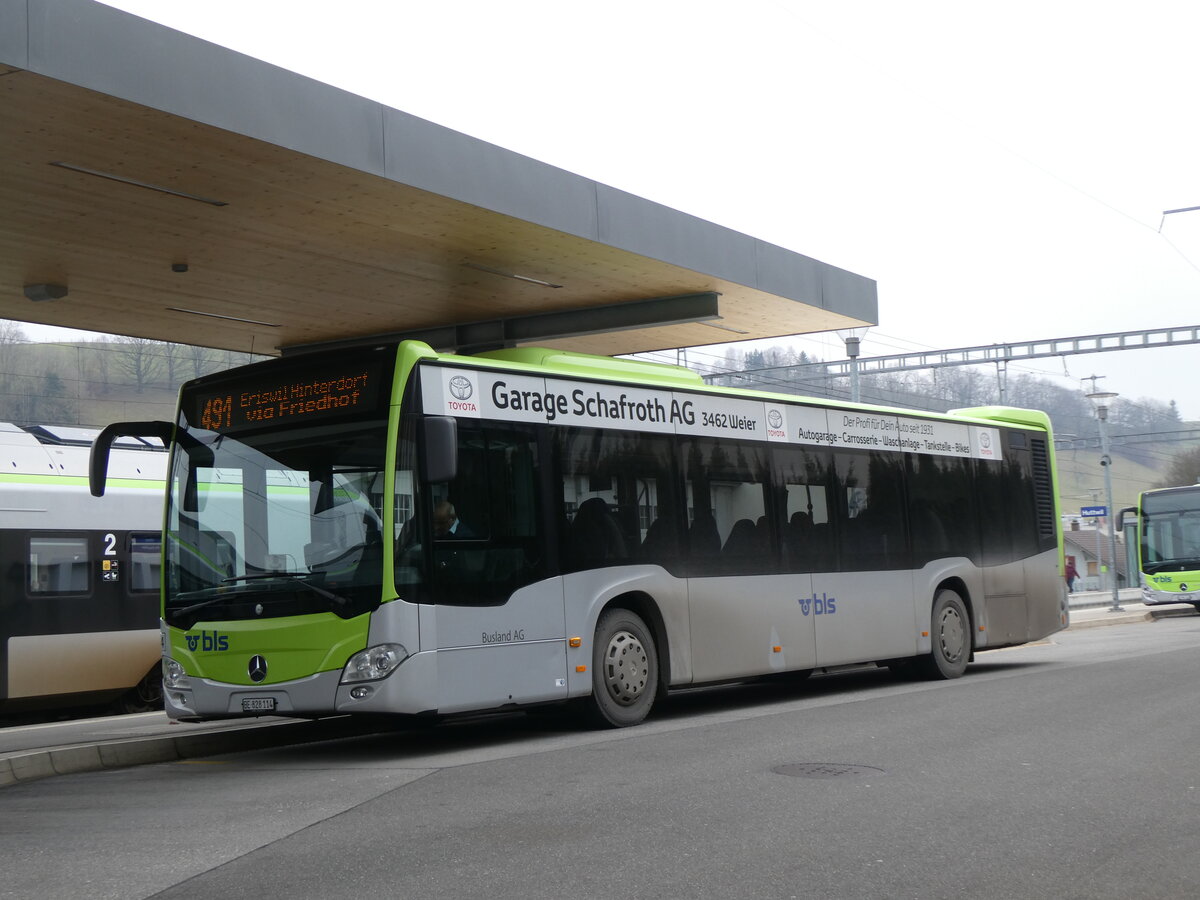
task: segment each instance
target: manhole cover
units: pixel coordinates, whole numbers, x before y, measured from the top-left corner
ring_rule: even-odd
[[[793,777],[812,778],[833,778],[847,776],[878,775],[886,775],[885,771],[875,767],[862,765],[827,763],[799,763],[773,767],[772,772]]]

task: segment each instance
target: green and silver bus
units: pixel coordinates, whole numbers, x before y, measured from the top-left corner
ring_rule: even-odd
[[[1125,513],[1136,513],[1136,528],[1139,570],[1144,604],[1192,603],[1200,612],[1200,484],[1146,491],[1140,494],[1138,506],[1122,510],[1116,521],[1123,524]]]
[[[110,425],[93,445],[93,492],[102,492],[108,443],[119,434],[163,436],[172,446],[165,522],[161,627],[165,708],[174,720],[371,713],[442,715],[575,701],[601,725],[635,725],[667,691],[869,662],[941,678],[959,677],[976,651],[1035,641],[1066,626],[1068,613],[1049,421],[1042,412],[995,407],[930,414],[711,387],[690,369],[526,347],[457,357],[408,341],[285,357],[198,379],[182,387],[177,421]]]

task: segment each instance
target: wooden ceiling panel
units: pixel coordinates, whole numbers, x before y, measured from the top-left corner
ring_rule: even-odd
[[[668,325],[540,342],[569,349],[614,354],[829,329],[863,322],[822,297],[803,302],[552,228],[174,114],[7,65],[0,65],[0,159],[0,318],[267,353],[291,346],[546,312],[581,309],[700,292],[719,292],[720,322]],[[24,284],[66,284],[70,293],[60,300],[32,302],[23,297]],[[557,288],[508,277],[504,273],[549,282]]]

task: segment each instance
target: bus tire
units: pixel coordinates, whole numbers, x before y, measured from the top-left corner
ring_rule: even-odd
[[[617,608],[604,611],[597,624],[592,655],[592,693],[589,711],[592,723],[602,727],[623,727],[638,724],[647,716],[656,698],[659,678],[657,650],[651,633],[641,618],[629,610]]]
[[[972,640],[970,620],[963,599],[955,590],[943,589],[936,593],[933,604],[931,620],[932,651],[924,660],[924,669],[927,677],[938,679],[958,678],[964,674],[972,653]]]

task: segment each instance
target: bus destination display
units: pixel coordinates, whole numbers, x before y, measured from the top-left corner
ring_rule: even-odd
[[[362,365],[333,372],[315,373],[311,370],[292,370],[285,373],[261,373],[258,378],[195,391],[192,395],[190,420],[204,429],[220,432],[233,432],[265,425],[285,426],[305,424],[352,413],[369,413],[375,409],[378,395],[379,367]]]

